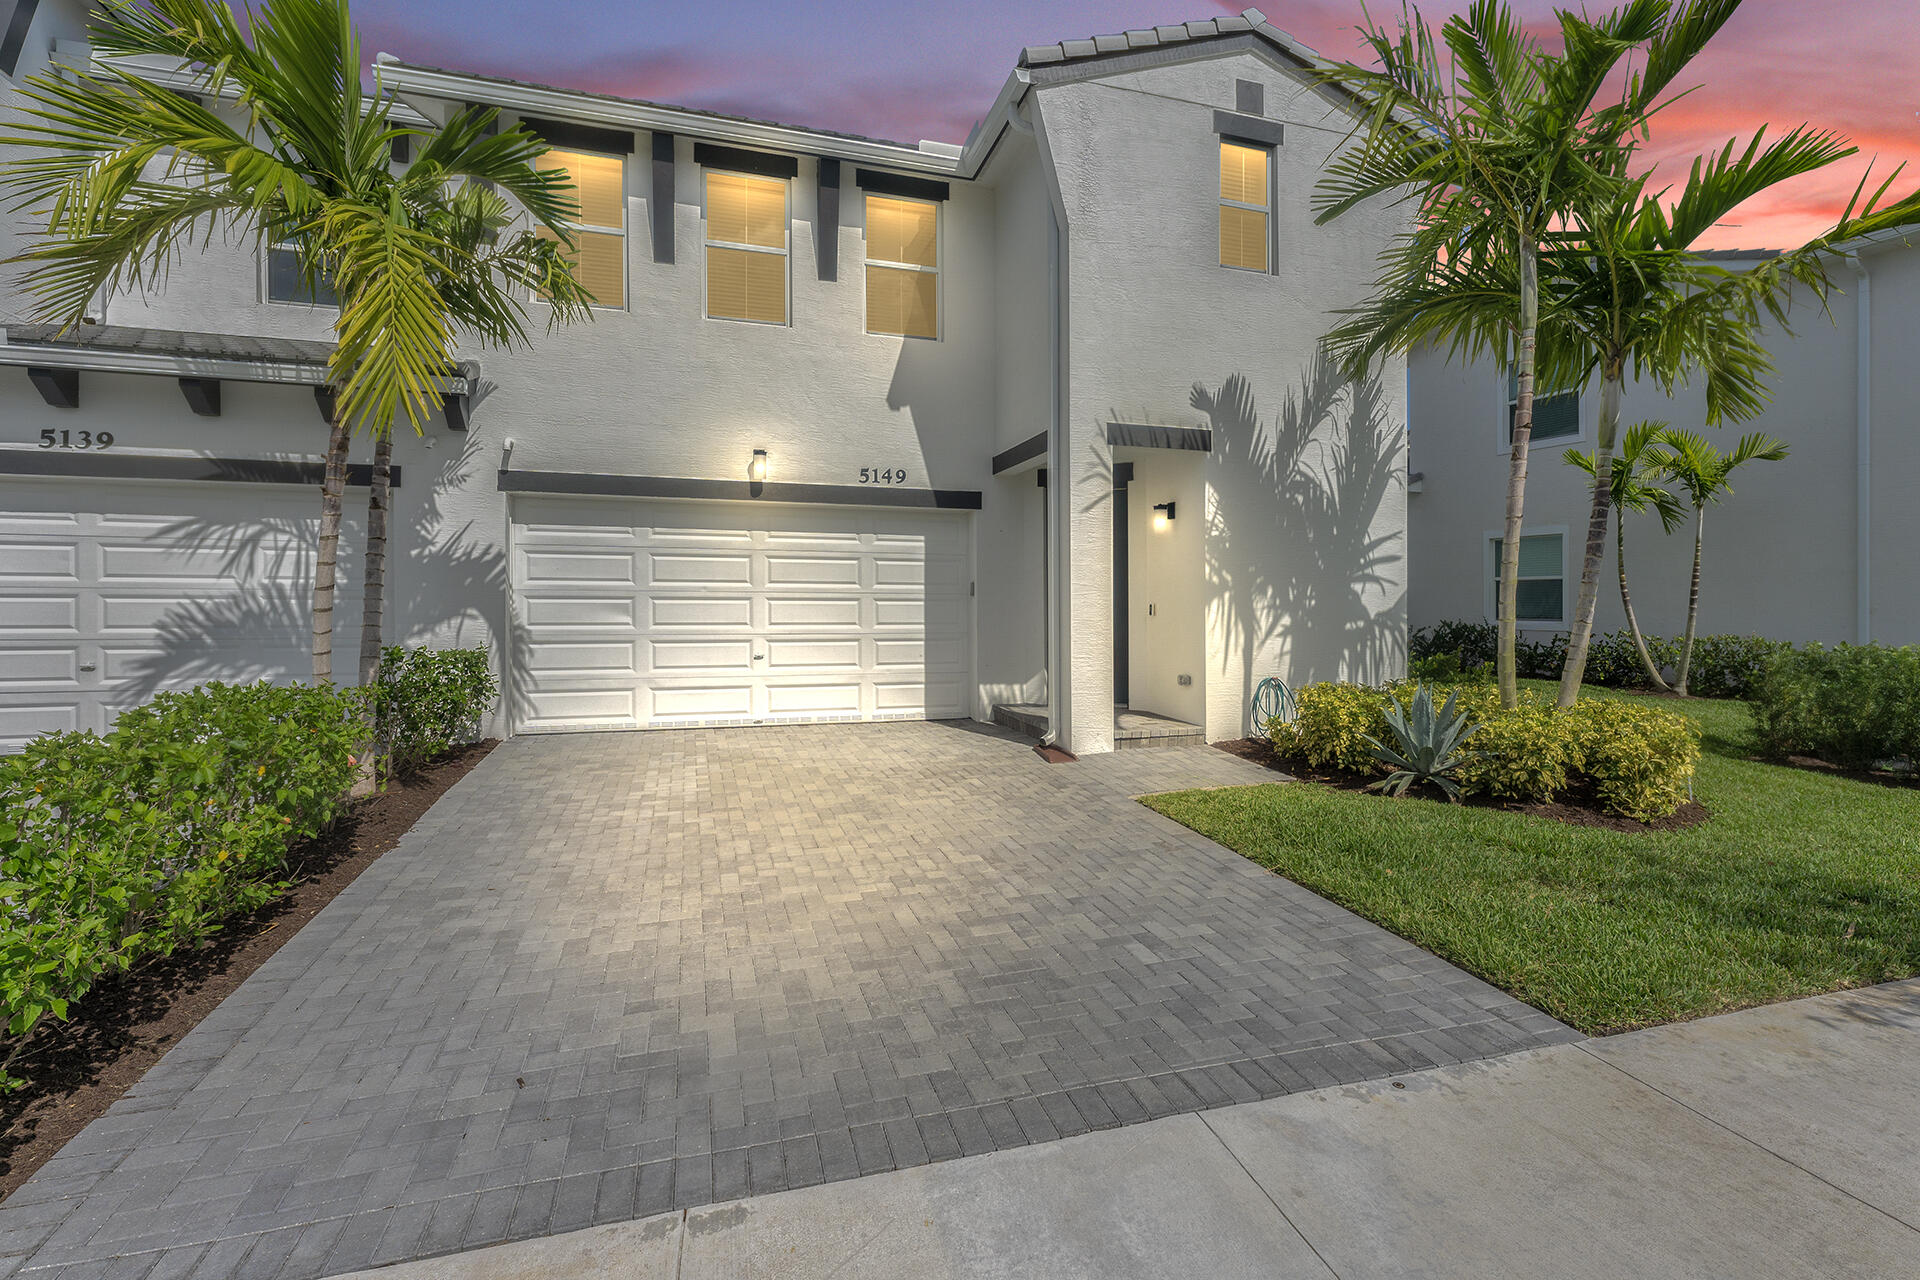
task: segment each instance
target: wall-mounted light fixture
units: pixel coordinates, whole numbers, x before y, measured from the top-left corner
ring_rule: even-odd
[[[752,452],[749,468],[749,479],[755,483],[762,483],[767,479],[768,463],[768,454],[766,450],[757,449]]]
[[[1153,505],[1153,526],[1156,531],[1165,531],[1174,520],[1176,513],[1176,502],[1171,501]]]

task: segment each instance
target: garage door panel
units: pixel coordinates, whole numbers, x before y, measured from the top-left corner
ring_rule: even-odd
[[[44,733],[72,732],[81,728],[82,710],[78,700],[56,701],[36,701],[15,705],[0,705],[0,752],[18,752],[33,738]]]
[[[861,627],[861,598],[857,596],[831,596],[797,597],[769,596],[767,603],[767,625],[772,630],[816,630],[834,628],[857,630]]]
[[[79,677],[77,652],[71,647],[51,648],[33,648],[15,647],[8,650],[8,660],[0,673],[0,686],[21,687],[76,685]]]
[[[631,641],[577,642],[535,642],[529,645],[530,664],[538,671],[570,674],[592,672],[629,674],[633,669],[634,645]]]
[[[523,612],[527,625],[532,628],[614,628],[631,631],[635,624],[635,599],[629,595],[581,598],[546,598],[530,597]]]
[[[58,582],[77,581],[79,573],[78,549],[70,544],[24,542],[5,543],[5,556],[0,561],[0,581],[33,582],[37,581]]]
[[[635,690],[629,685],[574,689],[534,688],[524,693],[526,711],[521,720],[521,728],[533,731],[562,728],[626,728],[635,725]]]
[[[76,633],[78,629],[78,598],[70,594],[55,595],[0,595],[0,634],[36,635]]]
[[[632,554],[613,552],[560,551],[531,548],[524,552],[524,577],[531,584],[612,583],[629,586],[636,584]]]
[[[648,646],[651,657],[651,670],[660,673],[682,673],[694,671],[735,672],[744,674],[751,671],[753,648],[750,640],[724,641],[689,640],[685,641],[651,641]]]
[[[529,695],[517,725],[523,729],[590,727],[626,714],[624,705],[595,712],[554,645],[631,639],[638,659],[629,676],[635,720],[642,726],[870,717],[878,715],[964,714],[971,620],[967,517],[928,513],[637,500],[578,500],[580,526],[604,540],[614,528],[631,534],[642,572],[629,595],[620,583],[568,581],[555,567],[596,551],[592,540],[569,538],[563,503],[515,499],[515,616],[526,637]],[[929,620],[936,617],[953,632],[930,644]],[[928,662],[953,663],[952,670],[933,670]],[[564,690],[564,707],[550,700]]]

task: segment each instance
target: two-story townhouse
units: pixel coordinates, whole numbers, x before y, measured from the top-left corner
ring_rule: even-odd
[[[1651,419],[1703,432],[1723,451],[1749,430],[1777,436],[1791,449],[1785,461],[1754,463],[1734,474],[1731,494],[1706,512],[1699,625],[1702,633],[1752,634],[1790,641],[1920,643],[1920,512],[1908,492],[1920,468],[1920,433],[1914,429],[1920,382],[1913,332],[1920,309],[1920,228],[1908,227],[1839,247],[1830,273],[1837,287],[1825,306],[1802,288],[1790,298],[1790,332],[1770,323],[1762,337],[1775,365],[1767,408],[1753,421],[1705,429],[1704,390],[1696,384],[1668,397],[1653,386],[1630,384],[1623,399],[1622,426]],[[1512,378],[1490,364],[1450,362],[1440,352],[1420,352],[1410,361],[1412,466],[1417,476],[1409,509],[1413,572],[1409,611],[1413,625],[1494,617],[1494,573],[1504,514]],[[1597,426],[1598,386],[1568,390],[1537,402],[1521,559],[1523,631],[1564,632],[1577,599],[1591,497],[1589,479],[1564,461],[1568,448],[1591,452]],[[1678,636],[1684,628],[1694,550],[1692,522],[1667,535],[1654,514],[1626,515],[1628,581],[1639,622],[1651,634]],[[1616,518],[1602,569],[1596,627],[1605,632],[1625,627],[1616,569]],[[1713,255],[1730,270],[1757,262],[1759,253],[1728,250]]]
[[[388,634],[411,643],[487,643],[497,654],[506,693],[494,728],[510,733],[899,717],[1001,719],[1079,752],[1243,733],[1258,681],[1392,674],[1405,647],[1404,369],[1348,387],[1315,359],[1330,312],[1359,298],[1399,213],[1386,207],[1313,226],[1312,181],[1355,118],[1311,73],[1318,59],[1250,9],[1245,15],[1028,49],[966,144],[900,144],[378,59],[375,80],[425,125],[466,103],[487,103],[545,137],[580,189],[579,269],[600,301],[593,321],[538,335],[531,350],[468,352],[443,424],[398,440]],[[104,723],[152,690],[208,678],[302,677],[321,420],[314,402],[333,314],[249,243],[217,241],[148,295],[105,298],[97,322],[62,334],[24,324],[23,300],[7,295],[0,388],[0,738]],[[86,55],[72,4],[40,4],[13,72]],[[352,646],[358,605],[346,600],[336,644]]]

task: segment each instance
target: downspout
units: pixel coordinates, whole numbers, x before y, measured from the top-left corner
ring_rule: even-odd
[[[1028,100],[1025,94],[1009,108],[1008,119],[1013,130],[1034,139],[1049,189],[1048,292],[1048,320],[1050,351],[1050,401],[1048,431],[1048,480],[1044,501],[1045,540],[1043,573],[1046,596],[1043,650],[1043,673],[1046,689],[1047,729],[1041,745],[1054,746],[1064,739],[1062,717],[1066,703],[1062,687],[1068,667],[1063,655],[1063,611],[1066,596],[1063,549],[1068,525],[1064,513],[1069,488],[1061,402],[1065,392],[1064,302],[1062,280],[1065,258],[1064,223],[1056,178],[1049,165],[1044,137],[1028,114]]]
[[[1872,638],[1872,401],[1872,296],[1870,268],[1864,254],[1855,254],[1853,265],[1858,276],[1856,340],[1856,584],[1856,642],[1865,646]]]

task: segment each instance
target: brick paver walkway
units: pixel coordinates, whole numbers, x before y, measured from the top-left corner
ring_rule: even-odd
[[[1049,767],[1018,741],[973,725],[889,724],[529,738],[505,743],[91,1127],[0,1208],[0,1277],[308,1277],[1071,1135],[1076,1132],[1572,1039],[1566,1028],[1427,954],[1131,802],[1146,791],[1271,780],[1272,775],[1206,747],[1126,753]]]

